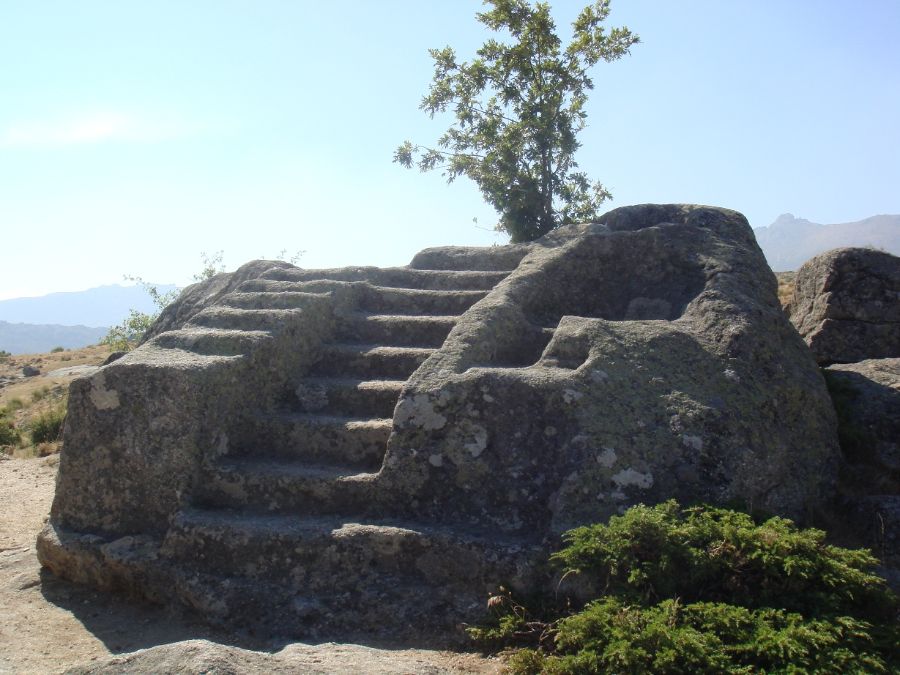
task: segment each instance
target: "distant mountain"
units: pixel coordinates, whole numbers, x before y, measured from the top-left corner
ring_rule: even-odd
[[[56,347],[62,347],[68,349],[79,348],[98,343],[107,333],[108,329],[104,327],[71,326],[55,325],[39,325],[20,323],[10,323],[0,320],[0,350],[8,351],[12,354],[25,354],[47,352]]]
[[[877,215],[857,222],[823,225],[787,214],[782,214],[769,226],[754,229],[756,238],[772,269],[777,272],[797,270],[803,263],[818,254],[834,248],[853,246],[869,246],[887,251],[895,255],[900,255],[900,215]]]
[[[146,291],[140,286],[107,285],[77,292],[60,292],[38,297],[12,299],[0,301],[0,321],[30,324],[49,324],[67,326],[110,326],[120,323],[129,313],[132,308],[145,313],[153,313],[157,309]],[[159,285],[159,293],[165,293],[177,287],[170,285]]]

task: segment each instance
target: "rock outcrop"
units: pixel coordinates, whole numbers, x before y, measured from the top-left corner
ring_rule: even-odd
[[[842,248],[829,251],[809,260],[797,272],[793,299],[791,303],[791,321],[805,339],[819,364],[850,363],[867,359],[900,357],[900,257],[878,250],[862,248]]]
[[[214,620],[255,624],[309,638],[451,642],[457,623],[483,619],[485,594],[501,583],[517,588],[540,582],[535,562],[572,526],[607,518],[633,504],[668,499],[738,504],[802,519],[831,495],[839,459],[835,417],[822,375],[776,300],[776,282],[741,214],[711,207],[646,205],[613,210],[597,223],[564,227],[527,246],[431,249],[416,256],[409,268],[308,270],[256,261],[212,286],[193,288],[148,343],[72,386],[58,488],[49,523],[39,539],[40,561],[52,571],[74,580],[195,608]]]
[[[842,486],[850,522],[860,542],[869,547],[890,567],[900,571],[900,358],[866,360],[853,364],[837,364],[826,368],[825,374],[839,419],[839,438],[846,462],[843,473]]]

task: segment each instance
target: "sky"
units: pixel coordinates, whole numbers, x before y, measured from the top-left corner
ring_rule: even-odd
[[[448,185],[438,172],[422,174],[391,163],[393,151],[403,140],[432,144],[450,122],[417,109],[433,75],[428,49],[450,45],[466,60],[490,34],[474,18],[483,5],[477,0],[212,0],[129,2],[114,0],[0,0],[0,300],[121,283],[125,274],[158,283],[187,284],[202,266],[201,254],[221,251],[228,270],[252,259],[301,256],[299,265],[310,268],[356,265],[404,265],[425,246],[505,244],[507,237],[492,230],[496,215],[466,178]],[[609,208],[648,201],[704,203],[738,209],[758,228],[786,212],[820,223],[848,222],[900,210],[900,4],[897,0],[683,0],[613,0],[609,26],[626,25],[642,38],[629,57],[596,67],[578,159],[581,168],[613,193]],[[554,0],[553,13],[564,41],[584,0]]]

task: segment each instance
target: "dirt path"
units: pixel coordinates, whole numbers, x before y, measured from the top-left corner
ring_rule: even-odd
[[[262,672],[497,673],[500,669],[499,662],[473,656],[421,650],[387,651],[349,645],[290,645],[275,653],[248,651],[222,645],[235,644],[232,637],[175,616],[156,606],[133,603],[63,582],[41,571],[34,548],[35,539],[50,509],[59,457],[54,455],[43,459],[0,459],[0,668],[0,673],[59,673],[75,667],[81,672],[106,673],[135,672],[214,672],[221,673]]]

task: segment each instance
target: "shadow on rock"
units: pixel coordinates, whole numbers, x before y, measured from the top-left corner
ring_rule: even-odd
[[[114,594],[96,590],[60,579],[45,569],[40,572],[41,593],[46,601],[72,613],[94,637],[101,641],[110,652],[118,654],[194,639],[205,639],[221,644],[254,650],[273,651],[283,648],[289,641],[219,630],[202,623],[198,617],[191,617],[186,611],[123,598]]]

